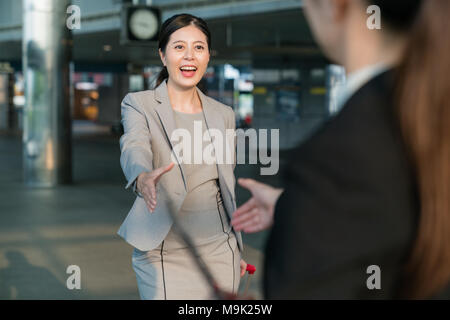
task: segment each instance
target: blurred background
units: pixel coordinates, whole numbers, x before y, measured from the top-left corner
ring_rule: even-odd
[[[237,128],[279,129],[281,169],[286,152],[307,137],[318,125],[336,112],[336,92],[345,80],[345,69],[329,62],[320,52],[305,21],[300,0],[166,0],[140,1],[102,0],[0,0],[0,299],[138,299],[136,280],[131,265],[131,247],[115,234],[136,198],[131,190],[124,190],[126,181],[120,167],[119,138],[123,131],[120,122],[120,102],[127,92],[152,89],[161,65],[155,40],[158,26],[166,19],[177,13],[190,13],[206,20],[212,33],[212,51],[211,62],[199,87],[208,95],[232,107],[236,114]],[[245,248],[244,258],[257,268],[249,290],[257,299],[262,297],[263,252],[267,232],[244,236]],[[236,177],[250,177],[276,185],[280,184],[278,176],[260,176],[259,164],[241,164],[236,167]],[[81,289],[69,290],[66,285],[68,265],[78,265],[81,271]],[[242,204],[250,195],[241,188],[236,188],[238,205]]]

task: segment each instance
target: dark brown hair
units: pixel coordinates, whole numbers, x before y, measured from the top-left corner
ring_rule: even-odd
[[[178,14],[171,17],[165,21],[162,25],[159,34],[158,43],[158,47],[164,54],[167,45],[172,34],[179,29],[191,25],[195,26],[204,33],[207,39],[208,50],[211,51],[211,34],[208,27],[206,22],[202,19],[198,17],[188,14]],[[158,76],[156,83],[156,87],[160,85],[163,81],[169,77],[169,75],[166,67],[164,66]]]
[[[393,28],[407,30],[408,38],[404,57],[398,69],[396,84],[396,110],[405,143],[408,149],[415,170],[420,202],[420,216],[415,242],[405,268],[405,277],[400,298],[428,298],[437,294],[448,285],[450,278],[450,81],[450,42],[448,36],[450,32],[450,24],[448,15],[450,11],[450,0],[375,0],[369,2],[380,6],[382,17]]]

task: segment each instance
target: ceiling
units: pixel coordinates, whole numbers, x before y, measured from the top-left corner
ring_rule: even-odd
[[[211,30],[212,38],[212,57],[211,62],[249,60],[262,57],[271,58],[278,58],[282,56],[296,57],[311,56],[318,56],[320,53],[312,37],[301,9],[246,16],[239,16],[223,19],[207,20],[208,24]],[[73,60],[77,62],[100,63],[108,63],[131,62],[137,64],[159,64],[156,42],[145,46],[131,46],[120,45],[120,29],[109,31],[75,35],[73,43]],[[22,52],[20,40],[13,42],[1,42],[0,61],[20,61]]]

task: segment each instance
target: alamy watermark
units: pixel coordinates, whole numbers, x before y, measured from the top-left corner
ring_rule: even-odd
[[[368,29],[372,30],[376,29],[379,30],[382,28],[381,25],[381,11],[379,6],[375,5],[371,5],[367,7],[366,13],[370,15],[366,21],[366,25]]]
[[[69,290],[77,289],[81,289],[81,270],[79,266],[75,265],[69,265],[66,270],[66,273],[71,275],[67,278],[66,283],[66,285]]]
[[[373,290],[375,289],[380,290],[381,288],[381,270],[379,266],[377,265],[371,265],[367,267],[366,272],[368,274],[370,274],[366,282],[366,285],[369,290]]]
[[[193,138],[190,131],[186,129],[180,128],[174,130],[170,138],[173,148],[171,156],[173,163],[196,164],[246,164],[248,154],[248,164],[255,164],[259,163],[269,167],[260,167],[260,175],[276,175],[279,169],[279,129],[261,129],[257,130],[252,128],[244,131],[243,129],[226,129],[225,132],[213,128],[203,131],[203,126],[202,121],[194,120]],[[269,146],[268,131],[270,131],[270,149]],[[247,140],[249,148],[246,150]]]
[[[72,30],[77,29],[81,29],[81,10],[79,6],[75,5],[71,5],[67,7],[66,13],[71,15],[66,19],[66,25],[68,29]]]

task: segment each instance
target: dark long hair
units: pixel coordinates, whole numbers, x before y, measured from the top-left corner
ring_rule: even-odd
[[[202,19],[198,17],[188,14],[178,14],[171,17],[165,21],[162,25],[159,33],[158,44],[158,48],[165,54],[166,47],[169,41],[171,34],[180,29],[187,26],[192,25],[196,26],[198,29],[204,33],[207,39],[208,50],[211,51],[211,34],[206,22]],[[160,85],[163,81],[169,77],[169,75],[166,67],[164,66],[160,72],[157,79],[156,83],[156,87]]]
[[[382,18],[391,28],[407,32],[408,39],[404,56],[398,69],[396,84],[396,111],[405,143],[407,147],[415,170],[420,200],[420,217],[415,242],[405,268],[405,277],[400,295],[404,298],[427,298],[439,293],[449,283],[450,277],[450,81],[450,41],[448,37],[450,33],[450,24],[448,16],[450,12],[450,0],[374,0],[369,2],[380,6]]]

